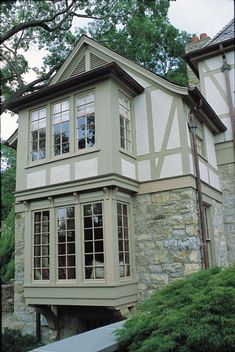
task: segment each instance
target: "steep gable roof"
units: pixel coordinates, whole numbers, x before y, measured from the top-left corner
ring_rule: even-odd
[[[153,81],[162,87],[176,93],[183,95],[187,94],[187,87],[181,86],[169,81],[166,79],[148,70],[126,58],[116,53],[110,49],[83,34],[80,39],[51,81],[50,84],[51,85],[68,78],[73,75],[80,74],[87,71],[92,68],[93,65],[98,65],[100,66],[109,62],[115,62],[130,75],[142,85],[141,77],[144,81],[144,79]]]
[[[210,46],[214,44],[221,43],[227,40],[232,39],[234,38],[234,34],[235,30],[234,27],[235,23],[233,18],[229,23],[218,32],[210,41],[206,43],[204,47],[206,47]]]

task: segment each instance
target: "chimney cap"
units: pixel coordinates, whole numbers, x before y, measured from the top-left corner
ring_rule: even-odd
[[[207,34],[208,33],[201,33],[200,36],[200,40],[202,40],[208,37]]]

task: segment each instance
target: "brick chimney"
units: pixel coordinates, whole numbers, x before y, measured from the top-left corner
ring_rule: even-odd
[[[210,40],[210,36],[209,38],[206,33],[201,33],[199,37],[195,35],[192,36],[191,41],[191,42],[186,45],[185,49],[185,53],[186,53],[199,49],[205,45]],[[187,70],[188,76],[189,86],[197,86],[197,87],[200,91],[200,81],[189,67],[190,66],[187,66]]]

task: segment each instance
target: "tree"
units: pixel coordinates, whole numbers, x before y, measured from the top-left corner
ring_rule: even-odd
[[[14,205],[14,198],[16,171],[16,154],[15,150],[11,148],[6,146],[1,143],[1,220],[7,219],[6,218],[11,209]]]
[[[94,22],[88,25],[87,32],[96,39],[123,55],[141,64],[157,73],[179,80],[179,75],[174,75],[178,70],[182,74],[182,58],[183,48],[188,36],[180,32],[170,25],[167,16],[170,0],[62,0],[58,1],[52,0],[9,0],[1,2],[1,51],[3,66],[1,73],[2,93],[3,99],[1,107],[1,112],[7,108],[7,101],[29,93],[44,87],[56,72],[77,41],[80,34],[87,30],[80,30],[73,34],[71,30],[74,17],[90,19]],[[31,44],[36,45],[39,50],[46,49],[46,54],[42,68],[34,67],[33,71],[37,74],[37,78],[29,84],[25,82],[24,74],[31,69],[24,53],[30,49]],[[185,81],[180,78],[180,82]]]
[[[119,336],[121,351],[136,352],[205,352],[229,352],[235,350],[235,266],[234,265],[225,269],[213,268],[209,270],[195,273],[184,279],[175,281],[164,288],[158,291],[141,305],[129,320],[125,323],[124,328],[116,332]]]
[[[190,37],[186,32],[181,32],[171,25],[167,16],[169,5],[169,1],[164,0],[160,1],[148,0],[149,1],[138,0],[134,1],[122,1],[115,5],[118,12],[120,5],[124,10],[125,15],[120,17],[118,22],[114,19],[108,22],[104,20],[94,22],[88,26],[88,33],[96,40],[131,60],[154,72],[174,81],[177,83],[187,85],[187,78],[186,65],[182,57],[184,53],[184,48]]]
[[[48,81],[57,70],[76,42],[76,35],[73,35],[71,31],[72,22],[75,17],[92,19],[109,18],[113,16],[119,16],[112,11],[113,7],[117,0],[95,0],[62,0],[58,1],[52,0],[8,0],[1,2],[1,33],[3,33],[0,40],[2,60],[4,64],[1,74],[2,90],[4,97],[1,108],[1,112],[6,109],[6,103],[9,99],[18,97],[22,95],[39,89],[46,85]],[[30,68],[28,62],[23,54],[23,51],[28,51],[31,44],[37,45],[38,49],[46,49],[48,53],[45,58],[43,68],[32,68],[38,75],[37,79],[27,84],[24,79],[24,74],[28,72]]]

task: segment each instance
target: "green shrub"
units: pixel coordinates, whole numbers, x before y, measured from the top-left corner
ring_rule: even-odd
[[[29,351],[39,346],[39,344],[36,338],[30,335],[22,335],[20,331],[15,329],[11,329],[5,328],[4,331],[2,338],[2,352],[24,352]]]
[[[206,271],[201,271],[191,275],[184,279],[173,282],[164,288],[158,291],[141,305],[137,309],[130,319],[125,323],[124,328],[117,332],[121,348],[121,351],[136,352],[228,352],[235,351],[235,265],[225,269],[213,268]]]
[[[2,227],[2,234],[0,240],[0,272],[2,283],[5,283],[14,278],[15,263],[14,259],[15,239],[15,214],[14,207],[13,207],[7,217]]]

